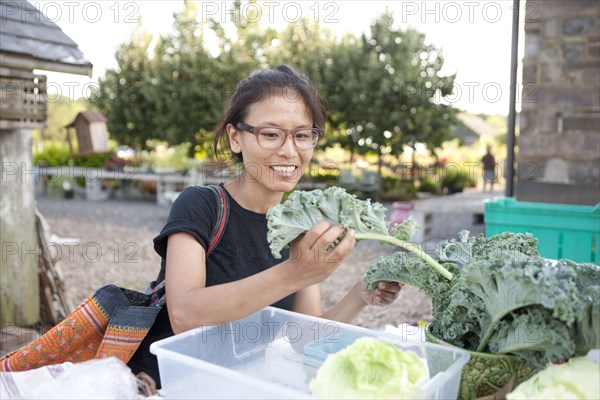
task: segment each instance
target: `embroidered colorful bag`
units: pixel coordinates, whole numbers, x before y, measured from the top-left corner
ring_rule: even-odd
[[[76,363],[92,359],[115,356],[127,364],[152,326],[159,312],[166,302],[164,280],[158,284],[154,281],[150,283],[145,293],[140,292],[112,285],[103,286],[80,305],[60,323],[31,343],[0,358],[0,372],[9,371],[23,371],[65,362]],[[219,241],[227,223],[229,212],[229,206],[227,196],[222,186],[207,186],[215,193],[219,206],[217,223],[213,229],[207,255],[211,253]]]

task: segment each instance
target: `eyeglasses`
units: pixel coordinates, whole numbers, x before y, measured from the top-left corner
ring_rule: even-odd
[[[292,136],[295,146],[301,150],[308,150],[314,148],[323,135],[324,129],[318,128],[298,128],[290,130],[282,128],[263,126],[259,126],[255,127],[241,122],[235,124],[236,128],[246,131],[255,135],[260,146],[269,149],[275,149],[283,145],[288,135]]]

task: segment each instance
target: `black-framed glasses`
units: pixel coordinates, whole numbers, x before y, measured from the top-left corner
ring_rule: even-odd
[[[323,135],[324,129],[318,128],[296,128],[291,130],[282,128],[267,126],[252,126],[241,122],[235,124],[236,128],[246,131],[255,135],[260,146],[265,148],[272,149],[279,148],[285,141],[288,135],[291,135],[294,143],[297,148],[303,150],[308,150],[314,148]]]

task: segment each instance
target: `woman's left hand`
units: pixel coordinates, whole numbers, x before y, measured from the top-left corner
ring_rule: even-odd
[[[391,282],[380,282],[375,290],[371,291],[367,290],[363,278],[359,283],[359,296],[367,305],[384,306],[392,304],[398,297],[400,291],[404,285],[403,283]]]

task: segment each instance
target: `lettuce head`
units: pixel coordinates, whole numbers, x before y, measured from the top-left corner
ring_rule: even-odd
[[[571,359],[566,363],[558,365],[551,365],[542,370],[526,381],[517,386],[515,390],[507,395],[507,400],[528,399],[596,399],[600,398],[600,364],[586,357],[576,357]]]
[[[309,387],[312,394],[318,398],[359,399],[381,399],[385,398],[406,399],[414,398],[417,394],[419,389],[429,378],[428,369],[424,361],[419,358],[415,353],[398,349],[394,344],[368,337],[358,339],[348,347],[328,356],[318,370],[315,378],[310,382]]]

